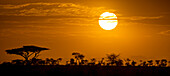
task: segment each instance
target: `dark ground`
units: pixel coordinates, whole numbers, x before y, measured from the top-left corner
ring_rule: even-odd
[[[170,76],[170,67],[131,67],[123,66],[119,67],[115,66],[66,66],[62,65],[58,66],[51,66],[47,65],[37,66],[15,66],[13,65],[9,66],[5,65],[0,65],[0,71],[1,75],[10,76],[8,75],[25,76],[57,76]]]

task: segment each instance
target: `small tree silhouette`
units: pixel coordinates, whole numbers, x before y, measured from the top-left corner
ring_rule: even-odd
[[[77,65],[77,63],[75,63],[73,58],[71,58],[70,61],[70,65]]]
[[[96,60],[97,59],[93,58],[89,60],[91,60],[91,62],[87,64],[89,65],[95,65]]]
[[[104,58],[102,58],[101,61],[98,61],[98,65],[101,65],[99,66],[104,65],[105,65]]]
[[[144,61],[143,63],[143,67],[144,65],[145,67],[149,65],[145,62],[147,61]]]
[[[167,65],[167,60],[166,59],[162,59],[161,62],[161,67],[166,67]]]
[[[40,52],[44,50],[50,50],[47,48],[43,48],[35,46],[23,46],[22,48],[18,48],[14,49],[6,50],[7,54],[14,54],[19,55],[25,58],[26,64],[29,64],[29,62],[28,58],[32,55],[34,54],[33,58],[37,58],[38,57]]]
[[[50,65],[51,64],[51,60],[48,58],[46,58],[46,65]]]
[[[116,66],[122,66],[123,64],[123,60],[119,59],[115,62],[116,64]]]
[[[17,60],[12,60],[12,64],[17,65],[24,65],[24,61],[19,59],[15,59]]]
[[[156,64],[156,66],[159,66],[160,64],[160,60],[155,60]]]
[[[128,58],[126,59],[125,60],[126,63],[124,64],[127,66],[131,66],[130,63],[131,60]]]
[[[115,64],[116,59],[121,55],[112,54],[108,55],[110,54],[107,54],[107,58],[108,64],[112,64],[111,65]]]
[[[62,58],[58,58],[57,61],[57,65],[59,65],[59,64],[62,60]]]
[[[150,61],[146,61],[148,62],[148,66],[153,66],[153,60],[148,60]]]
[[[134,61],[132,61],[131,65],[132,63],[132,66],[134,66],[138,63]]]
[[[72,55],[74,55],[76,60],[76,64],[83,65],[84,63],[84,57],[86,57],[82,54],[75,52],[73,52]]]

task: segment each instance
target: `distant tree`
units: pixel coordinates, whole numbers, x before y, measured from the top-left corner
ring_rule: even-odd
[[[75,57],[76,61],[76,63],[77,65],[79,61],[79,57],[80,53],[74,52],[71,54]]]
[[[160,60],[155,60],[156,64],[156,66],[160,66]]]
[[[77,65],[77,63],[75,63],[73,58],[71,58],[70,61],[70,65]]]
[[[46,65],[50,65],[51,64],[51,60],[49,58],[46,58],[45,62],[46,60]]]
[[[62,60],[62,58],[58,58],[57,61],[57,65],[59,65],[59,64]]]
[[[19,59],[15,59],[17,60],[12,60],[12,64],[15,65],[24,65],[24,61]]]
[[[88,65],[88,60],[84,60],[84,65]]]
[[[150,61],[146,61],[148,62],[148,66],[153,66],[153,60],[148,60]]]
[[[35,55],[31,58],[37,58],[38,57],[40,52],[44,50],[50,50],[48,48],[44,48],[35,46],[23,46],[22,48],[18,48],[14,49],[6,50],[7,54],[14,54],[22,56],[24,59],[25,57],[26,64],[29,64],[29,59],[28,58],[33,55]]]
[[[101,61],[98,61],[98,65],[101,65],[99,66],[104,65],[105,65],[104,58],[102,58]]]
[[[72,56],[73,54],[76,60],[76,64],[79,65],[83,65],[84,63],[84,57],[86,57],[82,54],[75,52],[74,53],[73,51]]]
[[[125,58],[125,63],[126,61],[125,65],[127,66],[131,66],[130,61],[131,61],[128,57],[126,60]]]
[[[104,58],[102,58],[101,63],[103,65],[105,65]]]
[[[40,65],[45,65],[45,60],[40,59],[38,63]]]
[[[80,58],[79,65],[83,65],[84,63],[84,58],[85,56],[81,54],[79,54],[78,56],[79,60]]]
[[[91,62],[95,64],[96,60],[97,59],[93,58],[92,57]]]
[[[51,64],[49,65],[56,65],[57,64],[57,60],[54,60],[52,57],[50,60]]]
[[[141,63],[137,66],[142,66],[143,64],[142,60],[138,61]]]
[[[162,59],[161,62],[161,67],[166,67],[167,65],[167,60],[166,59]]]
[[[56,60],[52,58],[51,59],[47,58],[46,59],[46,64],[49,65],[59,65],[59,62],[63,61],[62,60],[62,58],[59,58]]]
[[[87,64],[89,65],[95,65],[96,60],[97,59],[93,58],[89,60],[91,60],[91,62]]]
[[[109,54],[111,55],[107,54],[107,58],[108,64],[112,64],[111,65],[115,64],[116,59],[120,56],[118,55],[117,55],[113,53],[114,54]]]
[[[170,67],[170,61],[168,61],[168,67]]]
[[[115,60],[116,66],[123,66],[123,60],[119,59],[116,61]]]
[[[148,66],[148,65],[145,60],[143,63],[143,66]]]
[[[66,65],[70,65],[68,60],[67,62],[66,60]]]
[[[8,62],[3,62],[2,65],[12,65],[12,63]]]
[[[132,61],[131,65],[132,63],[132,66],[134,66],[138,63],[134,61]]]

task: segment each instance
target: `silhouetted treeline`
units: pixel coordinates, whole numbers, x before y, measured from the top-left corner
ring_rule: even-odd
[[[98,61],[94,58],[93,58],[89,60],[85,59],[85,56],[84,55],[77,52],[73,52],[72,54],[74,57],[75,58],[71,58],[70,61],[66,61],[66,65],[86,65],[91,66],[96,65],[101,66],[141,66],[148,67],[152,66],[163,67],[168,67],[168,64],[170,64],[170,61],[169,61],[165,59],[159,60],[155,60],[155,61],[156,64],[155,65],[153,60],[144,61],[140,60],[140,63],[137,65],[137,62],[133,60],[128,59],[130,58],[125,59],[121,59],[119,56],[121,55],[111,54],[107,54],[105,58],[100,58],[102,59]]]
[[[66,65],[69,66],[82,65],[80,66],[84,65],[93,66],[95,65],[100,66],[139,66],[148,67],[152,66],[163,67],[167,67],[170,62],[170,61],[166,60],[167,59],[157,60],[152,60],[144,61],[140,60],[140,61],[137,65],[137,62],[128,58],[124,59],[122,59],[120,58],[120,54],[117,55],[113,53],[114,54],[107,54],[106,57],[104,57],[97,61],[97,59],[93,58],[92,58],[89,60],[85,59],[85,56],[82,54],[77,52],[73,52],[72,54],[73,58],[69,59],[71,60],[66,61]],[[12,54],[19,55],[25,59],[26,60],[21,60],[19,59],[13,60],[10,62],[5,62],[1,64],[3,65],[59,65],[59,64],[62,60],[62,58],[55,59],[51,58],[46,58],[45,60],[41,59],[38,59],[39,53],[44,50],[49,50],[48,48],[44,48],[35,46],[23,46],[22,48],[18,48],[14,49],[6,50],[7,54]]]

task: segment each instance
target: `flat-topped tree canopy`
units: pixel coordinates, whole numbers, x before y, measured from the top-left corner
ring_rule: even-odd
[[[6,50],[7,54],[14,54],[21,55],[25,53],[23,53],[24,49],[22,48],[16,48],[14,49]]]
[[[35,46],[23,46],[23,47],[25,51],[36,52],[46,50],[50,50],[48,48],[44,48]]]
[[[9,49],[11,50],[6,50],[7,54],[14,54],[19,55],[25,58],[26,62],[30,56],[34,54],[33,58],[37,58],[38,57],[40,52],[44,50],[50,50],[48,48],[44,48],[36,46],[30,45],[32,46],[24,46],[21,48]]]

